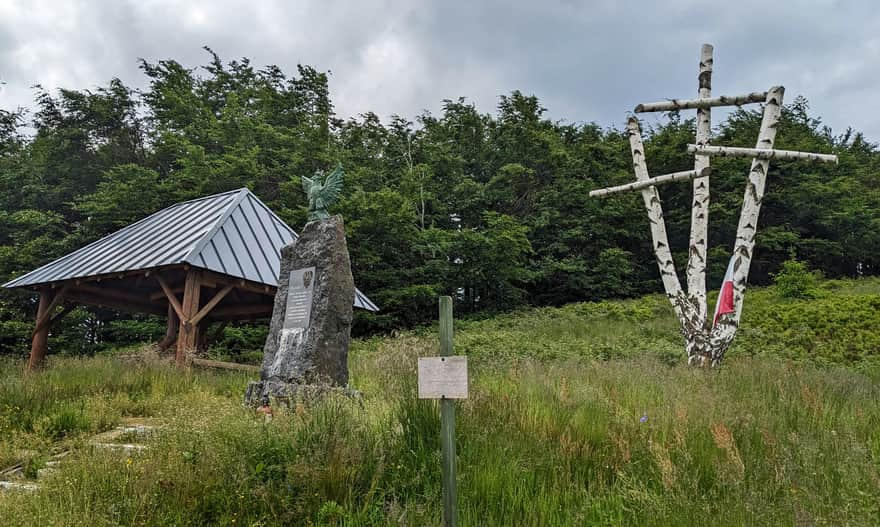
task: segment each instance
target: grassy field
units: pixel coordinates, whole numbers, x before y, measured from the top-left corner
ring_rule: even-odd
[[[724,366],[711,372],[681,366],[681,345],[664,299],[583,304],[521,312],[456,324],[456,350],[471,357],[471,397],[458,406],[459,500],[462,525],[880,525],[880,281],[823,282],[821,295],[811,300],[783,299],[771,288],[749,294],[742,333]],[[355,342],[351,356],[352,384],[365,393],[363,402],[332,398],[315,407],[300,406],[269,421],[240,406],[248,376],[239,373],[179,372],[161,363],[129,363],[112,356],[80,359],[53,357],[46,371],[23,379],[19,362],[6,362],[0,369],[0,468],[20,462],[29,480],[59,452],[69,452],[53,472],[38,479],[38,492],[0,491],[0,525],[420,525],[440,525],[439,415],[436,403],[416,400],[415,358],[438,352],[433,332],[425,331]],[[115,452],[91,446],[92,435],[117,427],[126,418],[148,418],[162,426],[153,436],[131,439],[148,447],[140,452]]]

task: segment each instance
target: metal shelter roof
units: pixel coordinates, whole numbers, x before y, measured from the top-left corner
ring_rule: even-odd
[[[280,251],[283,246],[298,238],[297,234],[246,188],[242,188],[173,205],[2,285],[7,288],[34,286],[58,281],[179,264],[184,264],[276,287],[280,265]],[[357,289],[354,306],[377,312],[379,307]]]

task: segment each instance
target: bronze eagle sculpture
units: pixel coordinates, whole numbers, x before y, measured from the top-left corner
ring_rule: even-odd
[[[323,171],[317,171],[313,178],[302,176],[302,184],[308,200],[308,221],[328,219],[330,215],[327,209],[337,201],[341,193],[344,173],[340,163],[332,172],[325,177]]]

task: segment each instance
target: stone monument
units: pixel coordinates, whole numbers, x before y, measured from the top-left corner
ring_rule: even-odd
[[[335,202],[341,191],[343,173],[340,165],[324,179],[319,173],[314,179],[303,177],[304,188],[309,200],[309,221],[296,241],[282,248],[280,273],[269,332],[265,345],[260,381],[249,383],[245,397],[246,405],[265,406],[272,400],[286,404],[298,398],[309,398],[333,390],[347,391],[348,373],[347,359],[355,293],[342,217],[327,214],[327,208]]]

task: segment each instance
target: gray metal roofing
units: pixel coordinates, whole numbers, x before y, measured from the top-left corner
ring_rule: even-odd
[[[67,255],[4,284],[6,288],[31,286],[64,280],[185,263],[201,268],[277,287],[281,248],[299,236],[247,189],[243,188],[172,205]],[[354,306],[377,312],[379,308],[357,289]]]

